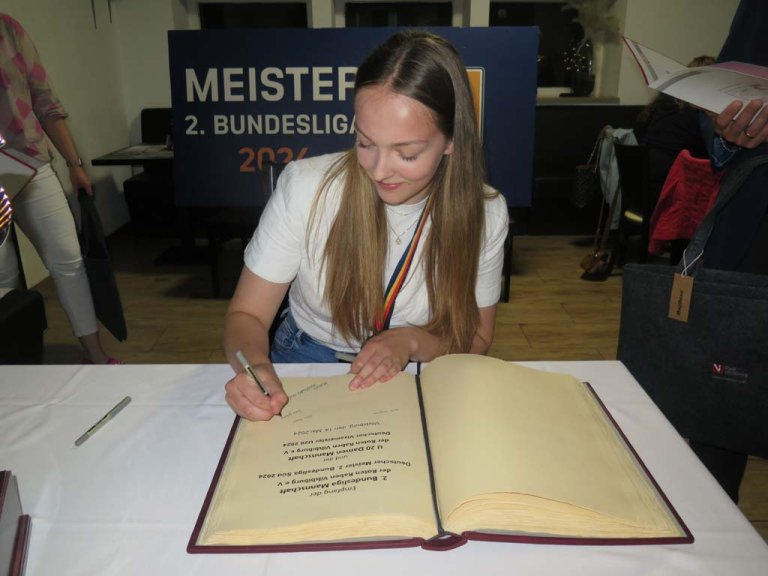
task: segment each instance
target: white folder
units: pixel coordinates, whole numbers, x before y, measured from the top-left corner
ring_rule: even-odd
[[[4,189],[9,199],[13,200],[14,198],[34,176],[37,171],[34,160],[14,150],[4,149],[0,149],[0,184]]]

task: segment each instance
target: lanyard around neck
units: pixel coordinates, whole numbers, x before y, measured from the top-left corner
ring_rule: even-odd
[[[381,313],[376,319],[375,327],[376,333],[378,333],[389,328],[390,323],[394,308],[395,301],[406,278],[412,262],[423,230],[427,221],[434,195],[432,194],[425,205],[423,209],[416,228],[398,263],[393,272],[385,291],[383,308]]]

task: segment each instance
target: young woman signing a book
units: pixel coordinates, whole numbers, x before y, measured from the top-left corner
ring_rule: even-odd
[[[395,34],[373,51],[358,69],[354,90],[355,148],[340,153],[299,160],[288,164],[246,250],[243,270],[226,315],[224,349],[236,375],[225,384],[227,402],[237,414],[251,420],[269,420],[288,402],[272,362],[337,362],[336,352],[353,354],[351,391],[389,380],[411,361],[428,361],[448,352],[487,353],[493,337],[508,219],[505,199],[485,183],[485,165],[466,71],[458,52],[445,39],[425,31],[406,31]],[[289,302],[270,349],[269,329],[288,290]],[[252,377],[242,370],[244,362],[250,363]]]

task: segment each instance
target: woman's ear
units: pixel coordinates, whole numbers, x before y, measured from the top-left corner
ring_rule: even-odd
[[[453,139],[449,140],[444,150],[444,155],[448,155],[452,154],[453,150]]]

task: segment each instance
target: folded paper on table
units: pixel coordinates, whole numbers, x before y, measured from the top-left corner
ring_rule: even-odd
[[[346,388],[351,376],[282,379],[290,399],[281,417],[270,422],[250,422],[236,418],[188,546],[188,552],[256,552],[418,546],[430,549],[448,549],[472,540],[583,544],[689,543],[694,539],[588,384],[567,375],[544,372],[482,356],[450,355],[433,360],[418,377],[403,372],[391,381],[354,393]]]

